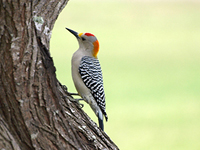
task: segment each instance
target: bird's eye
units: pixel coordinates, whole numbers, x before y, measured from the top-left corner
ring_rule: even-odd
[[[82,40],[83,41],[87,40],[83,37],[81,38]]]

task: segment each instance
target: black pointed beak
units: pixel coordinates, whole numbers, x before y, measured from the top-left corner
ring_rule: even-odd
[[[78,36],[78,32],[72,30],[68,28],[65,28],[70,32],[78,39],[81,37]]]

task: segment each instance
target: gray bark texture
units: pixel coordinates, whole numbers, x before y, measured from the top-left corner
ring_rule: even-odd
[[[84,113],[77,103],[71,102],[72,97],[68,93],[66,88],[60,84],[56,77],[54,64],[49,52],[49,43],[53,26],[59,14],[68,2],[67,0],[0,0],[0,150],[27,150],[36,149],[53,150],[102,149],[118,149],[117,147],[105,133],[99,129],[97,125]]]

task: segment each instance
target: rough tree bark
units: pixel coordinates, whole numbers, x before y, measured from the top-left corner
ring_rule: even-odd
[[[82,110],[76,103],[70,101],[71,98],[66,90],[59,82],[56,77],[54,64],[49,52],[49,43],[53,26],[59,14],[68,1],[66,0],[0,0],[0,149],[18,150],[39,149],[71,149],[118,149],[117,147],[104,132],[101,131],[97,126]]]

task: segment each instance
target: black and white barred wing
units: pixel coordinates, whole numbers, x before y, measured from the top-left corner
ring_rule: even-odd
[[[102,112],[105,116],[105,117],[107,121],[107,115],[105,109],[105,95],[103,85],[103,80],[101,68],[100,64],[98,60],[92,57],[86,56],[84,56],[81,60],[81,62],[79,68],[79,72],[83,81],[87,87],[91,90],[91,92]]]

